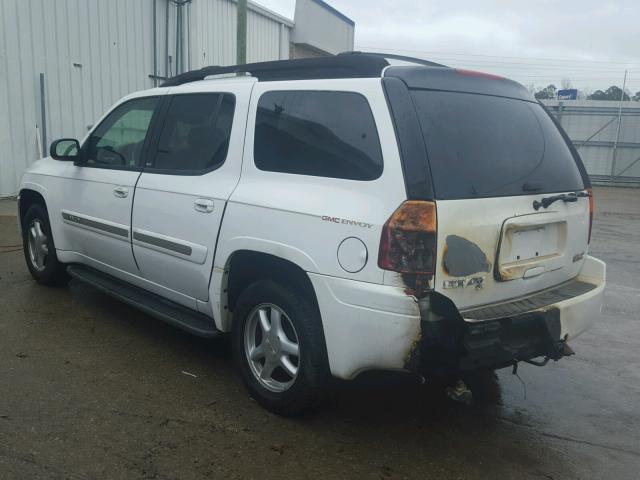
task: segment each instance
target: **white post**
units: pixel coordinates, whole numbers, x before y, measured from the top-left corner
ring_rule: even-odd
[[[37,149],[37,156],[36,160],[38,160],[44,157],[43,153],[42,144],[42,139],[40,134],[40,130],[37,124],[35,126],[36,141]]]
[[[627,76],[627,70],[625,70],[623,84],[619,102],[618,118],[616,136],[613,147],[612,157],[611,176],[611,180],[613,181],[615,174],[616,163],[617,149],[619,141],[620,136],[621,124],[622,108],[625,92]]]

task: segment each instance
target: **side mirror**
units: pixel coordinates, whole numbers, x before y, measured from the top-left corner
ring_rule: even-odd
[[[50,156],[54,159],[64,161],[73,161],[78,160],[80,152],[80,146],[78,140],[74,139],[63,138],[53,141],[50,147]]]

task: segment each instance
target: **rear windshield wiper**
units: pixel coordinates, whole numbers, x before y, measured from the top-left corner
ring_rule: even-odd
[[[590,195],[586,192],[582,191],[583,192],[571,192],[573,193],[555,195],[547,197],[543,197],[541,201],[535,200],[533,203],[533,208],[538,211],[541,207],[546,209],[552,204],[557,201],[561,200],[566,203],[569,202],[576,202],[578,198],[584,197],[588,197]]]

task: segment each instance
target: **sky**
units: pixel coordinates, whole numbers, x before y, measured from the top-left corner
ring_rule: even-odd
[[[628,70],[627,89],[633,93],[640,91],[640,0],[561,0],[452,0],[328,0],[328,3],[355,21],[355,50],[370,51],[383,51],[423,58],[456,67],[478,70],[501,75],[514,79],[529,87],[541,88],[551,83],[560,88],[563,82],[588,92],[614,85],[622,86],[625,68]],[[295,0],[255,0],[260,4],[289,18],[294,16]]]

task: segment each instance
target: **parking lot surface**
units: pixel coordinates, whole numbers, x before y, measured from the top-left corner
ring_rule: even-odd
[[[473,377],[475,405],[467,407],[447,402],[439,385],[420,385],[413,376],[385,373],[365,374],[354,382],[337,382],[325,408],[303,419],[282,419],[263,410],[248,397],[233,367],[229,342],[198,340],[83,285],[72,281],[68,288],[44,288],[33,282],[25,266],[10,202],[0,202],[0,417],[0,479],[70,478],[141,478],[158,479],[213,478],[378,478],[481,479],[492,478],[543,479],[638,479],[640,465],[640,189],[596,188],[596,213],[591,253],[608,263],[608,284],[601,322],[570,344],[577,355],[540,368],[522,364],[516,378],[509,369]]]

